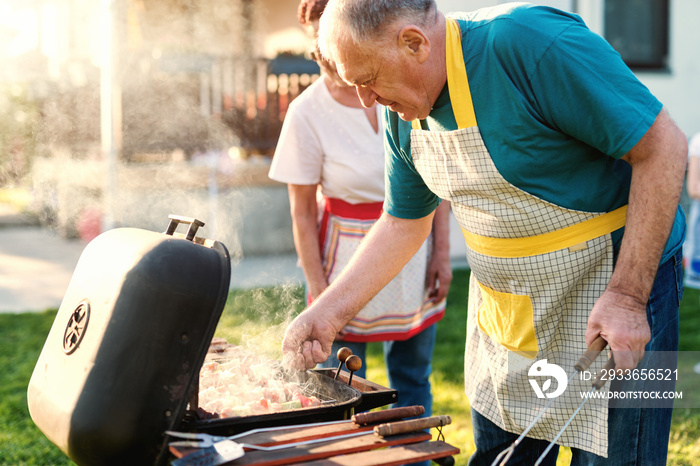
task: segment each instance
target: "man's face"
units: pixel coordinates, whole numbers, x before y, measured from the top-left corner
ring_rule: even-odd
[[[432,104],[423,84],[419,71],[419,64],[408,55],[402,53],[398,47],[387,47],[371,49],[371,46],[341,45],[338,49],[336,66],[339,74],[343,80],[356,87],[358,95],[364,106],[371,107],[376,101],[398,114],[403,120],[411,121],[417,118],[424,118],[429,114]]]

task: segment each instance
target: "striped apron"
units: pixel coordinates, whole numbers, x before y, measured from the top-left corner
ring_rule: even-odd
[[[447,65],[448,87],[458,130],[435,133],[421,129],[421,123],[414,120],[411,135],[411,152],[416,168],[429,188],[440,197],[449,201],[465,237],[468,261],[472,270],[470,281],[465,362],[465,390],[473,408],[507,432],[521,433],[549,399],[538,399],[529,380],[528,370],[538,360],[558,365],[571,376],[575,360],[586,350],[585,336],[588,314],[610,280],[613,266],[613,247],[610,233],[624,226],[627,207],[608,213],[593,213],[570,210],[533,196],[506,181],[497,170],[481,137],[472,103],[461,47],[461,34],[457,21],[447,19]],[[590,399],[559,440],[560,444],[607,456],[607,401]],[[575,378],[530,432],[530,437],[551,441],[581,401],[580,391],[588,391],[591,383]],[[590,370],[601,369],[605,358],[599,358]]]
[[[446,303],[445,299],[438,301],[428,296],[426,281],[427,268],[432,254],[432,236],[430,236],[397,276],[378,293],[341,331],[336,339],[349,342],[402,341],[411,338],[440,320],[444,315]],[[329,283],[333,282],[347,265],[367,233],[381,215],[383,202],[351,204],[340,199],[324,197],[324,206],[320,229],[320,242],[324,271]]]

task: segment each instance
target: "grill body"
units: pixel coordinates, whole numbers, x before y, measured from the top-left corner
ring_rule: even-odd
[[[218,242],[196,238],[188,233],[189,238],[176,235],[169,226],[169,234],[130,228],[120,228],[103,233],[88,244],[81,255],[31,378],[28,388],[28,407],[33,420],[46,436],[74,461],[81,465],[163,464],[167,459],[167,446],[163,431],[178,428],[197,380],[198,374],[225,303],[230,283],[230,256],[224,245]]]

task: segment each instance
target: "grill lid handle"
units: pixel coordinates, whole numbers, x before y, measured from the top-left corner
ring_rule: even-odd
[[[199,228],[205,225],[205,223],[195,218],[171,214],[167,217],[169,218],[169,223],[167,228],[164,234],[172,236],[175,231],[180,223],[189,224],[189,228],[185,236],[186,240],[193,241],[197,232]]]

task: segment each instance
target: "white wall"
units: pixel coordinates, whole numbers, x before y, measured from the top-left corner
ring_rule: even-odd
[[[700,28],[697,24],[697,20],[700,16],[700,0],[670,0],[670,61],[668,70],[657,72],[636,72],[637,76],[666,107],[679,126],[689,137],[696,132],[700,132],[700,52]],[[576,3],[577,12],[594,32],[601,34],[603,30],[603,12],[604,0],[556,0],[542,1],[534,0],[530,2],[545,5],[571,11]],[[438,7],[444,12],[457,11],[471,11],[482,7],[498,5],[507,2],[496,0],[437,0]]]
[[[502,1],[496,0],[436,0],[439,9],[446,13],[452,11],[472,11],[481,8],[510,2],[506,0]],[[532,0],[528,2],[537,4],[550,6],[561,9],[568,10],[572,9],[572,0],[540,0],[542,1]],[[513,1],[520,1],[518,0],[510,0]]]
[[[277,53],[282,52],[304,53],[309,49],[310,42],[302,27],[299,24],[297,17],[298,1],[280,0],[264,0],[257,3],[262,10],[259,20],[260,22],[259,27],[266,32],[264,39],[264,55],[269,58],[273,58]]]
[[[671,115],[688,136],[700,131],[700,30],[697,21],[700,16],[700,3],[696,0],[671,0],[670,68],[668,73],[638,73],[639,77],[650,89],[667,107]]]

